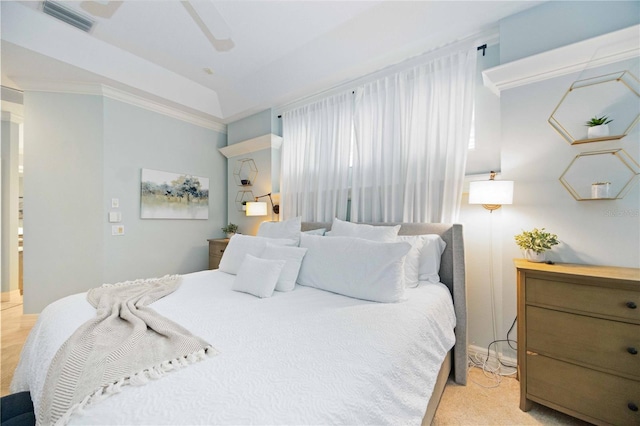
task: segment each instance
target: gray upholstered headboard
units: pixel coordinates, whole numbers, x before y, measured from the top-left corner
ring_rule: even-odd
[[[398,235],[409,235],[438,234],[447,244],[441,259],[440,276],[441,282],[447,286],[451,292],[453,298],[457,324],[455,331],[456,339],[454,350],[454,380],[460,384],[466,384],[468,367],[467,352],[467,315],[465,269],[464,246],[462,231],[462,225],[458,224],[401,223],[368,223],[372,225],[382,226],[401,225]],[[321,228],[331,229],[331,223],[319,222],[302,222],[302,231],[306,231]]]

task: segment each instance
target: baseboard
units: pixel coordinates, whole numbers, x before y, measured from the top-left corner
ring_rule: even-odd
[[[0,299],[1,302],[5,302],[18,301],[20,297],[20,293],[19,289],[18,289],[7,292],[1,292]]]
[[[485,359],[487,355],[487,348],[474,345],[468,345],[468,356],[474,358]],[[499,357],[502,362],[509,365],[517,365],[517,359],[505,355],[501,352],[498,352]],[[487,364],[490,368],[495,369],[499,367],[498,361],[495,357],[494,347],[491,352],[492,357],[488,360]]]

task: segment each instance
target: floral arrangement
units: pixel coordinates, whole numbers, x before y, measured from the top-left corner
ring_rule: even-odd
[[[515,235],[515,241],[520,248],[524,250],[531,250],[538,254],[542,253],[546,250],[551,249],[553,245],[558,245],[559,241],[557,235],[545,231],[545,227],[540,229],[535,228],[531,231],[523,231],[521,234]]]

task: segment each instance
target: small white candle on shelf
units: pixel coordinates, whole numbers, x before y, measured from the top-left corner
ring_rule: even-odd
[[[591,185],[591,193],[592,199],[603,199],[610,198],[609,191],[610,193],[610,182],[596,182]]]

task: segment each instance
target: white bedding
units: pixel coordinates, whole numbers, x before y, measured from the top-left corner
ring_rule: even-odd
[[[420,424],[444,357],[454,344],[455,317],[450,294],[445,285],[423,282],[415,289],[407,289],[405,301],[398,303],[375,303],[351,298],[312,288],[299,286],[289,293],[275,292],[271,298],[263,299],[231,290],[235,276],[215,270],[185,275],[182,286],[173,294],[151,305],[157,312],[178,323],[208,342],[220,352],[218,356],[194,364],[140,387],[126,387],[122,392],[86,408],[83,414],[73,414],[71,424]],[[59,346],[83,323],[96,315],[83,293],[58,300],[42,312],[25,345],[12,385],[12,392],[30,390],[37,410],[48,366]]]

